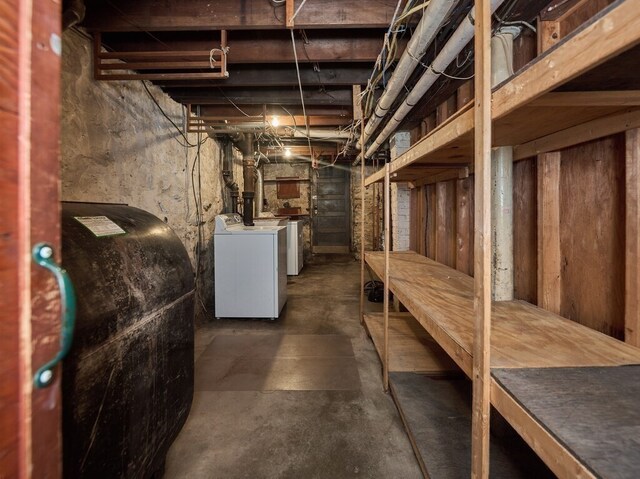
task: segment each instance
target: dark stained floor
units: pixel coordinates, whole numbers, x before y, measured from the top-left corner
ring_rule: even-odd
[[[216,320],[200,328],[196,335],[196,377],[194,401],[188,421],[168,454],[165,478],[400,478],[407,479],[423,477],[391,397],[382,391],[380,364],[372,343],[358,321],[359,281],[359,263],[346,256],[321,256],[304,268],[300,276],[290,277],[288,302],[280,318],[274,322],[258,320]]]

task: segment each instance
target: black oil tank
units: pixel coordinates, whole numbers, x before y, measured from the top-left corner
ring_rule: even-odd
[[[179,238],[164,222],[143,210],[123,205],[78,203],[64,203],[62,207],[62,261],[74,284],[77,298],[77,318],[72,349],[63,364],[63,471],[66,478],[138,478],[161,477],[167,451],[186,420],[193,397],[194,331],[194,275],[188,255]]]

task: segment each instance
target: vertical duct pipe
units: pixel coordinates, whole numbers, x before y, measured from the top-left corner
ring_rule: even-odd
[[[492,256],[493,260],[492,275],[492,282],[493,300],[498,301],[509,301],[514,299],[514,267],[513,244],[513,149],[510,145],[492,149]],[[516,27],[507,27],[500,30],[491,40],[492,57],[492,85],[496,86],[508,78],[513,74],[513,40],[520,33],[520,29]]]
[[[227,141],[224,143],[223,156],[223,168],[222,175],[225,185],[229,191],[228,197],[231,202],[225,201],[225,202],[229,207],[227,213],[237,213],[238,207],[237,209],[239,193],[239,188],[233,177],[233,145],[231,141]]]
[[[255,199],[255,216],[259,218],[263,211],[264,201],[264,185],[263,172],[260,164],[256,169]]]
[[[253,143],[254,137],[253,133],[245,133],[242,138],[240,147],[243,154],[243,168],[244,190],[242,194],[243,200],[243,222],[245,226],[254,226],[253,216],[254,210],[255,182],[255,163]]]

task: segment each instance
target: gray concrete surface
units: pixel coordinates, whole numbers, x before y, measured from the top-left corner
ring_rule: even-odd
[[[288,390],[196,391],[189,419],[168,454],[165,478],[374,478],[421,478],[421,474],[399,416],[390,396],[382,391],[380,364],[373,345],[358,321],[359,263],[348,257],[317,257],[314,263],[305,267],[300,276],[290,279],[288,304],[277,322],[246,320],[223,320],[213,321],[200,328],[196,335],[196,371],[200,364],[198,360],[217,335],[271,335],[275,333],[287,335],[344,335],[350,337],[360,382],[351,390]]]

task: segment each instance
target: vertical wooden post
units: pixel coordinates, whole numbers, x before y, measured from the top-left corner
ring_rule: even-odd
[[[626,220],[625,259],[626,263],[625,270],[625,341],[635,346],[640,347],[640,228],[640,128],[626,131]]]
[[[491,322],[491,141],[492,137],[491,118],[491,12],[489,0],[475,0],[475,36],[474,40],[475,58],[475,148],[475,203],[474,306],[473,384],[472,439],[472,478],[485,479],[489,477],[489,427],[490,405],[490,344]]]
[[[364,114],[361,103],[360,98],[361,89],[360,85],[353,85],[352,89],[353,107],[353,116],[354,120],[361,119],[360,132],[360,140],[363,147],[363,158],[361,159],[360,170],[360,236],[360,303],[359,316],[361,324],[364,323],[364,305],[365,259],[365,169],[364,146]]]
[[[294,12],[294,4],[295,0],[286,0],[285,7],[285,19],[286,27],[289,28],[294,28],[294,22],[293,18]]]
[[[388,332],[389,326],[389,257],[391,241],[390,240],[390,164],[386,162],[385,167],[384,192],[384,287],[384,300],[383,304],[384,324],[383,370],[383,383],[385,392],[389,390],[389,336]]]
[[[561,293],[560,209],[559,189],[560,175],[560,152],[552,152],[539,155],[538,160],[538,272],[538,306],[558,314],[560,313]]]

